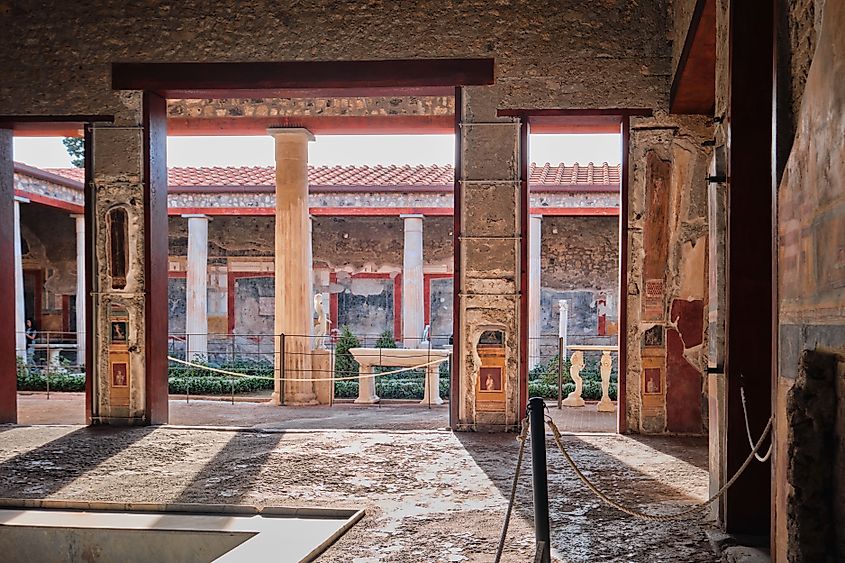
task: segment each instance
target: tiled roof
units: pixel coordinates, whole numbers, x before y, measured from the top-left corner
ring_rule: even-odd
[[[322,187],[343,186],[381,187],[386,186],[449,186],[453,184],[454,173],[452,165],[384,166],[309,166],[309,185]],[[275,181],[275,167],[175,167],[169,169],[169,186],[176,187],[233,186],[272,186]],[[530,184],[536,186],[574,186],[619,185],[621,165],[590,164],[531,165]],[[83,180],[83,170],[79,168],[53,168],[46,171],[79,181]]]

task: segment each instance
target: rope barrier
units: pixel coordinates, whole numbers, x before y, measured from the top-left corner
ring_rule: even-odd
[[[335,381],[356,380],[380,377],[419,369],[445,362],[449,358],[439,358],[430,362],[413,366],[385,372],[366,374],[355,376],[349,376],[325,378],[277,378],[252,375],[213,367],[195,363],[168,356],[168,360],[188,366],[213,372],[231,376],[274,381],[319,382],[324,381]]]
[[[746,404],[746,400],[744,386],[740,385],[741,399],[747,435],[750,447],[754,448],[754,442],[752,438],[750,428]],[[755,452],[754,455],[758,462],[767,462],[771,455],[773,450],[773,439],[770,443],[767,453],[762,457]]]
[[[588,479],[580,470],[561,442],[561,433],[551,418],[547,416],[546,421],[552,431],[555,443],[563,456],[581,481],[597,496],[606,503],[620,511],[636,518],[649,521],[665,522],[684,519],[698,513],[718,499],[732,486],[754,459],[763,442],[771,429],[774,417],[770,417],[761,437],[752,449],[751,453],[730,480],[712,496],[703,502],[676,513],[661,515],[648,514],[628,507],[610,498]]]
[[[525,447],[528,435],[529,428],[527,416],[522,422],[522,430],[517,439],[520,443],[514,477],[512,484],[508,505],[503,523],[494,563],[499,563],[501,559],[503,552],[511,515],[515,501],[517,486],[523,460]]]

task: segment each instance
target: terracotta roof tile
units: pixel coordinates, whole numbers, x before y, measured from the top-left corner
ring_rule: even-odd
[[[310,186],[358,186],[367,187],[390,186],[448,186],[453,184],[454,174],[452,165],[401,165],[377,166],[309,166]],[[169,169],[169,185],[181,187],[224,186],[272,186],[275,181],[275,169],[271,167],[177,167]],[[621,165],[609,165],[605,162],[600,165],[574,163],[570,165],[560,164],[531,165],[529,184],[536,186],[616,185],[620,183]],[[81,168],[53,168],[46,171],[82,182],[84,173]]]

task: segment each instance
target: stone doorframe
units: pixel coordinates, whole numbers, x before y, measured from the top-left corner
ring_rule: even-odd
[[[268,63],[116,63],[112,65],[112,85],[115,90],[143,92],[143,118],[139,128],[143,139],[141,150],[143,194],[143,263],[144,295],[142,327],[135,326],[140,342],[134,361],[144,378],[141,388],[131,390],[128,411],[114,416],[109,402],[94,405],[94,419],[107,423],[164,424],[168,419],[167,407],[166,312],[167,272],[166,145],[166,100],[171,97],[230,98],[265,96],[372,95],[396,95],[423,94],[452,95],[464,86],[487,86],[494,83],[493,59],[418,59],[402,61],[284,62]],[[107,347],[90,344],[101,356],[88,363],[100,373],[93,392],[95,401],[98,389],[104,393],[107,388],[108,362],[101,357],[108,354]],[[90,322],[98,324],[95,334],[107,329],[108,319],[103,315],[89,315]],[[456,328],[460,322],[460,312],[456,310],[454,316]],[[456,183],[456,201],[458,203],[460,186]],[[459,388],[453,387],[452,394],[459,393]],[[280,118],[280,127],[288,125]]]
[[[550,133],[576,132],[581,133],[600,132],[619,133],[621,137],[621,155],[619,237],[620,256],[618,286],[619,295],[618,370],[617,432],[626,433],[628,429],[626,392],[627,364],[627,298],[629,250],[628,227],[629,192],[628,188],[629,166],[630,117],[652,116],[652,110],[644,108],[576,109],[562,109],[518,109],[498,110],[497,115],[505,117],[518,117],[522,124],[520,134],[520,235],[521,239],[520,272],[523,287],[528,288],[529,221],[529,138],[532,128],[537,132]],[[522,292],[520,299],[520,348],[528,350],[528,337],[529,301],[527,292]],[[527,400],[529,361],[527,353],[521,353],[519,366],[521,395]],[[524,409],[519,416],[525,417]]]
[[[115,117],[108,115],[18,115],[13,116],[0,116],[0,264],[9,264],[14,253],[14,240],[11,216],[14,198],[14,168],[12,142],[16,132],[25,136],[85,136],[85,179],[84,186],[86,202],[91,200],[91,123],[112,123]],[[5,321],[0,328],[0,423],[17,423],[17,390],[15,336],[15,291],[4,291],[0,297],[0,318]],[[86,283],[90,282],[93,245],[92,217],[87,209],[84,217],[85,229],[85,241]],[[85,410],[87,423],[91,423],[92,388],[91,367],[92,348],[88,344],[86,352]],[[14,268],[0,268],[3,275],[0,285],[14,288]],[[90,292],[85,304],[86,332],[91,335],[92,328]]]

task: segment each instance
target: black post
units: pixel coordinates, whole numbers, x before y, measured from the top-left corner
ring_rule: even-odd
[[[542,555],[538,560],[542,563],[550,563],[550,533],[547,470],[544,410],[545,406],[543,398],[533,396],[528,403],[528,412],[530,424],[533,482],[533,488],[535,539],[538,550],[542,550]]]

